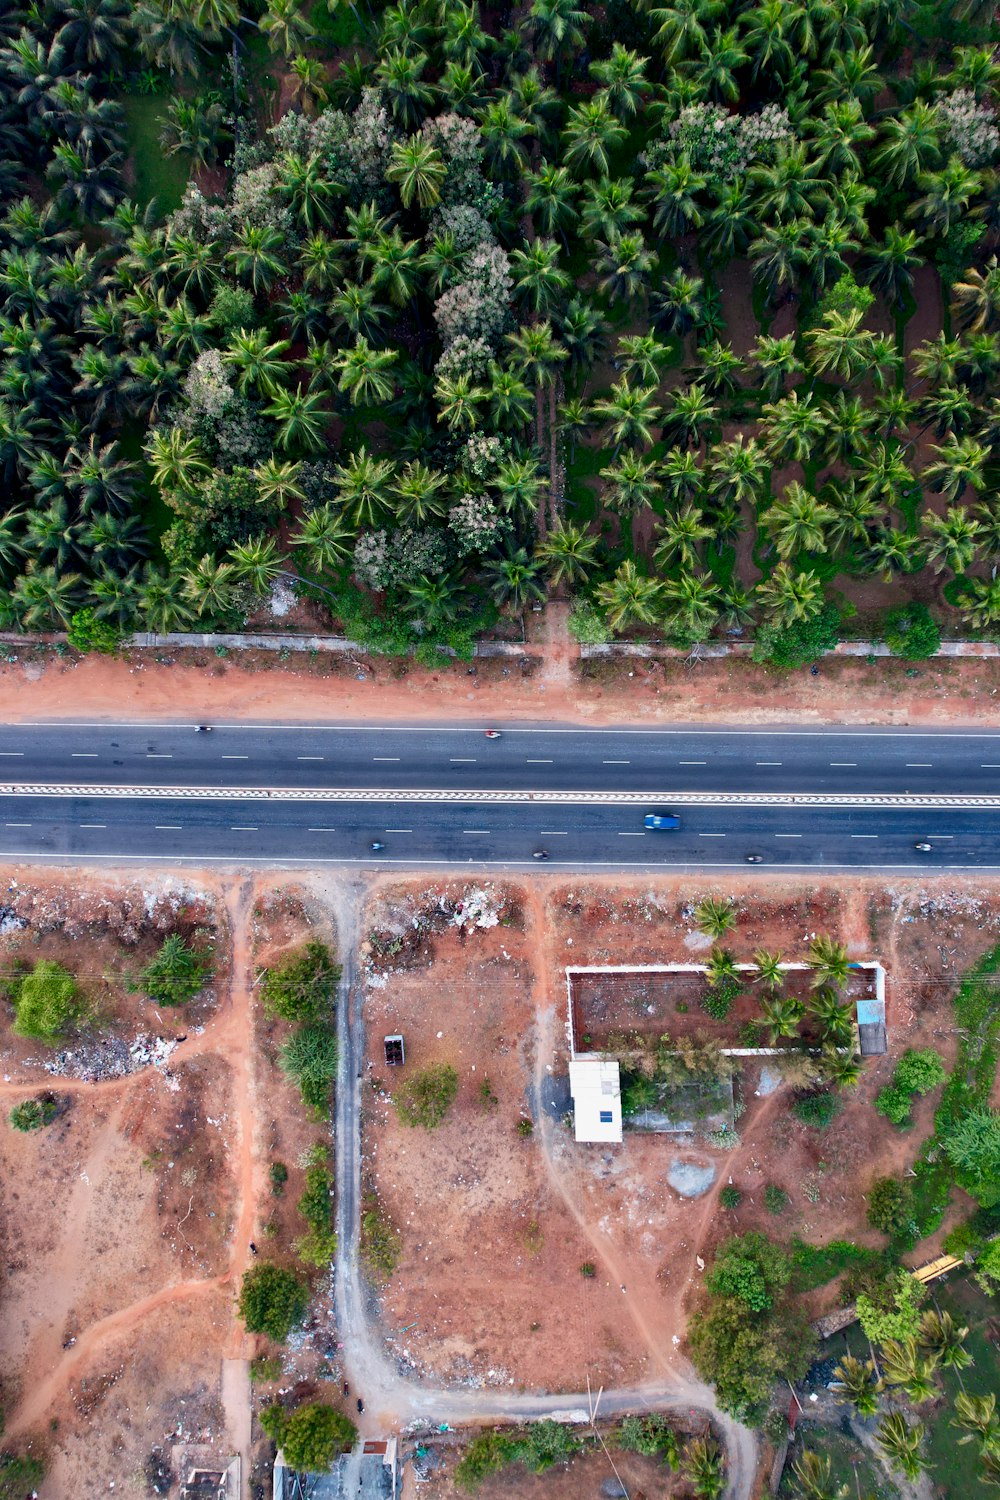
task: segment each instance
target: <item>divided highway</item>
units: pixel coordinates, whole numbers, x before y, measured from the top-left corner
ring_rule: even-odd
[[[220,725],[200,735],[191,724],[79,724],[62,722],[0,726],[0,856],[62,860],[134,857],[169,862],[521,864],[544,847],[552,864],[607,867],[715,868],[742,864],[753,853],[764,867],[982,871],[1000,868],[1000,734],[948,732],[673,729],[598,730],[537,726],[504,727],[500,739],[486,739],[482,727]],[[643,812],[675,809],[682,821],[676,832],[645,831]],[[806,795],[868,799],[865,805],[801,805],[790,798]],[[732,801],[734,794],[777,797],[774,803]],[[904,807],[888,801],[906,791],[918,800]],[[931,842],[930,852],[916,852],[916,842]],[[497,791],[517,800],[490,800]]]

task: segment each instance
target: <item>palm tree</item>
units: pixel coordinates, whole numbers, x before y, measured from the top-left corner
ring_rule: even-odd
[[[573,296],[556,320],[560,342],[565,351],[569,373],[578,376],[589,369],[595,361],[602,357],[605,347],[606,324],[600,310],[591,300]]]
[[[513,176],[522,172],[526,161],[525,141],[533,134],[531,127],[520,117],[510,96],[502,96],[488,102],[479,115],[480,130],[489,162],[496,172]]]
[[[713,499],[718,503],[731,502],[738,506],[748,503],[755,503],[760,496],[766,476],[767,468],[765,453],[754,438],[747,439],[741,431],[734,439],[714,446],[709,456],[710,488]]]
[[[263,408],[264,415],[272,417],[277,422],[276,443],[286,451],[300,449],[310,453],[323,449],[328,415],[323,406],[323,396],[320,391],[279,389],[269,404]]]
[[[531,558],[524,547],[520,547],[505,556],[489,560],[484,567],[484,574],[494,600],[500,607],[509,606],[512,613],[518,613],[530,602],[544,602],[545,592],[539,581],[541,562]]]
[[[870,528],[881,511],[876,497],[864,492],[853,480],[843,484],[832,482],[825,486],[822,493],[833,514],[826,530],[826,540],[831,551],[867,542]]]
[[[780,988],[784,981],[783,964],[781,953],[760,949],[754,952],[753,961],[757,970],[757,977],[769,990],[774,991]]]
[[[952,285],[952,294],[955,307],[960,314],[963,326],[972,328],[976,333],[994,327],[1000,319],[1000,267],[995,253],[987,260],[984,270],[972,266],[964,272],[964,279]]]
[[[658,568],[667,573],[676,560],[682,570],[690,570],[698,563],[698,547],[713,536],[713,528],[706,523],[701,509],[689,503],[676,512],[668,514],[658,526],[660,539],[654,553],[654,559]]]
[[[977,1438],[984,1448],[995,1448],[1000,1446],[1000,1414],[998,1414],[996,1393],[991,1391],[982,1396],[970,1395],[963,1391],[955,1395],[953,1425],[965,1431],[967,1435],[959,1440],[960,1445]]]
[[[870,1360],[862,1362],[848,1353],[834,1369],[835,1380],[833,1386],[839,1401],[851,1404],[862,1418],[868,1418],[874,1415],[878,1408],[880,1395],[884,1385],[878,1374],[875,1364]]]
[[[976,629],[988,629],[1000,622],[1000,578],[990,578],[986,579],[970,578],[966,580],[965,591],[962,601],[964,615]]]
[[[792,1462],[792,1469],[798,1483],[801,1500],[845,1500],[849,1493],[847,1484],[835,1484],[832,1473],[832,1461],[829,1455],[820,1455],[812,1450],[804,1449],[800,1456]]]
[[[812,366],[818,374],[831,373],[846,381],[853,381],[873,364],[874,334],[860,326],[865,312],[857,307],[844,312],[833,309],[825,315],[820,326],[807,336]]]
[[[650,625],[656,622],[662,591],[661,585],[656,581],[639,574],[633,561],[629,559],[620,564],[611,580],[598,586],[596,593],[596,602],[605,611],[610,628],[617,632],[632,623]]]
[[[815,404],[811,395],[807,394],[800,401],[798,390],[794,389],[777,401],[765,403],[762,408],[762,441],[766,452],[780,464],[790,461],[803,462],[812,456],[817,443],[824,435],[828,421],[827,415],[819,405]]]
[[[332,571],[350,559],[355,533],[334,505],[326,501],[305,514],[297,532],[290,538],[292,547],[302,547],[308,566],[313,572],[322,574]]]
[[[189,602],[184,576],[180,572],[166,571],[147,563],[138,584],[136,595],[136,611],[148,630],[160,634],[167,634],[176,629],[190,624],[195,613]]]
[[[286,509],[292,501],[305,501],[306,493],[301,484],[301,463],[278,459],[273,453],[253,471],[257,480],[260,499],[264,504]]]
[[[440,152],[430,141],[418,136],[393,144],[390,163],[386,171],[387,179],[398,184],[403,205],[408,209],[416,201],[421,209],[430,209],[440,200],[442,186],[446,176],[446,167]]]
[[[202,478],[210,473],[211,466],[197,438],[189,435],[176,426],[166,430],[154,429],[145,447],[145,452],[150,464],[152,481],[161,492],[191,493]]]
[[[950,501],[956,501],[968,485],[981,490],[984,485],[984,470],[990,456],[989,451],[982,443],[970,437],[951,438],[941,445],[934,448],[937,457],[924,471],[923,478],[934,489],[945,494]]]
[[[823,1044],[839,1047],[847,1045],[854,1038],[855,1008],[851,1003],[842,1003],[837,990],[825,984],[814,989],[809,1001],[808,1009],[818,1023]]]
[[[872,163],[876,171],[885,177],[889,186],[904,187],[940,161],[940,120],[935,104],[918,99],[900,113],[887,112],[880,122],[881,142],[873,154]]]
[[[236,230],[233,246],[225,255],[225,260],[236,276],[247,283],[254,295],[265,294],[286,270],[281,253],[285,245],[284,237],[278,229],[272,226],[243,223]]]
[[[833,510],[795,480],[784,488],[782,499],[776,501],[763,513],[762,520],[781,558],[786,561],[802,551],[821,553],[827,550],[825,529],[833,519]]]
[[[358,335],[353,348],[340,351],[333,360],[334,368],[339,371],[338,388],[349,395],[350,403],[355,406],[383,405],[391,401],[395,387],[394,377],[389,373],[398,360],[398,351],[373,349],[364,336]]]
[[[554,385],[560,364],[567,359],[567,350],[556,340],[550,322],[545,321],[529,325],[522,325],[516,333],[506,335],[511,350],[513,362],[521,373],[534,380],[536,393],[536,440],[541,451],[544,433],[543,393],[544,387]]]
[[[620,514],[630,516],[652,504],[656,491],[656,463],[629,449],[620,453],[612,463],[599,471],[599,476],[608,487],[604,498],[607,505]]]
[[[704,316],[703,290],[704,284],[701,278],[689,276],[678,267],[662,283],[661,290],[654,294],[652,301],[652,316],[656,326],[678,337],[684,337]]]
[[[623,336],[619,341],[616,353],[616,362],[628,380],[635,378],[640,385],[658,385],[663,368],[672,353],[670,347],[659,340],[654,333]]]
[[[345,463],[336,466],[333,477],[340,503],[355,527],[375,527],[382,516],[390,507],[394,467],[390,460],[372,458],[363,444],[357,451],[349,456]]]
[[[798,1034],[798,1029],[806,1011],[802,1001],[794,997],[778,994],[769,994],[761,1000],[761,1013],[764,1024],[768,1030],[771,1046],[776,1045],[780,1037],[795,1038]]]
[[[719,613],[719,588],[714,579],[708,574],[684,570],[679,575],[666,579],[663,584],[663,598],[668,610],[668,624],[683,636],[696,640],[705,639],[717,620]]]
[[[569,112],[563,135],[563,155],[566,166],[582,175],[592,171],[607,176],[610,164],[610,153],[624,142],[627,132],[612,111],[606,94],[602,92],[573,107]],[[572,0],[534,0],[535,4],[567,4]]]
[[[661,467],[661,475],[667,495],[673,504],[680,505],[687,501],[701,499],[706,487],[704,470],[697,454],[686,448],[672,447],[665,453]]]
[[[712,1438],[699,1437],[690,1440],[686,1445],[681,1459],[681,1469],[698,1500],[719,1500],[725,1488],[725,1473],[722,1453]]]
[[[729,979],[737,979],[739,972],[735,957],[731,951],[714,944],[705,967],[706,978],[711,986],[716,986]]]
[[[876,1432],[876,1443],[892,1467],[898,1470],[910,1481],[918,1479],[924,1467],[921,1457],[921,1447],[925,1433],[924,1423],[917,1422],[909,1426],[904,1415],[897,1411],[883,1417]]]
[[[713,404],[704,386],[698,382],[686,387],[676,387],[669,394],[670,403],[664,422],[664,435],[674,440],[696,445],[707,439],[716,427],[720,409]]]
[[[913,272],[923,261],[919,252],[920,238],[916,232],[892,223],[885,227],[881,244],[871,246],[865,252],[866,280],[875,290],[884,296],[892,308],[901,309],[913,288]]]
[[[458,618],[461,602],[460,576],[453,571],[432,578],[425,574],[407,586],[406,612],[415,617],[418,626],[426,635],[446,628]]]
[[[236,585],[236,570],[232,562],[218,562],[209,555],[204,555],[194,566],[182,572],[182,588],[184,596],[192,604],[197,615],[223,616],[232,608]]]
[[[968,1326],[959,1326],[949,1312],[941,1312],[935,1308],[926,1310],[922,1315],[918,1338],[921,1348],[925,1349],[936,1362],[949,1369],[964,1369],[973,1364],[973,1357],[964,1344],[969,1332]]]
[[[706,935],[717,941],[735,925],[737,914],[736,907],[731,899],[708,896],[703,898],[694,908],[694,915],[697,926]]]
[[[644,98],[651,90],[652,86],[645,76],[650,61],[616,41],[612,45],[611,54],[607,59],[591,62],[589,72],[602,85],[611,107],[619,118],[628,121],[639,114]]]
[[[763,223],[759,233],[749,246],[754,278],[762,283],[769,297],[773,300],[784,287],[794,290],[798,287],[803,266],[808,264],[810,239],[807,221],[795,218],[785,222]]]
[[[913,533],[892,527],[879,527],[870,539],[866,553],[866,564],[874,571],[878,571],[886,582],[891,581],[894,572],[913,572],[924,564],[924,547],[919,537]]]
[[[256,536],[232,547],[229,554],[237,580],[247,583],[258,596],[263,596],[284,570],[276,539],[269,536]]]
[[[125,0],[63,0],[58,9],[59,28],[55,37],[55,43],[67,60],[77,65],[81,71],[95,71],[98,65],[105,70],[115,70],[124,50],[130,45],[129,22],[130,8]]]
[[[910,1337],[901,1340],[887,1339],[882,1342],[880,1355],[884,1380],[887,1385],[903,1387],[910,1402],[919,1404],[932,1398],[936,1391],[934,1376],[936,1362],[932,1359],[922,1358],[916,1338]]]
[[[981,523],[965,506],[953,505],[948,507],[944,516],[928,511],[922,516],[922,525],[929,538],[926,547],[926,559],[934,565],[936,573],[949,569],[956,574],[964,573],[974,560],[983,528]]]
[[[737,375],[743,368],[743,362],[733,351],[730,345],[724,345],[717,337],[698,348],[699,365],[685,373],[692,376],[697,374],[701,381],[712,394],[734,394],[737,388]]]
[[[558,61],[565,53],[582,49],[584,42],[584,28],[590,23],[588,14],[577,7],[575,0],[532,0],[529,13],[529,21],[538,55],[547,61]]]
[[[169,156],[184,152],[189,158],[192,172],[214,164],[217,159],[224,114],[222,106],[218,99],[203,95],[197,95],[191,100],[176,95],[170,102],[160,139]]]
[[[626,378],[612,385],[611,394],[594,402],[592,410],[595,419],[609,423],[616,450],[625,443],[651,445],[653,440],[651,429],[662,413],[655,399],[657,393],[655,387],[643,387],[633,388]]]
[[[636,232],[615,235],[607,242],[599,241],[596,246],[597,267],[600,274],[599,287],[613,301],[633,302],[644,295],[656,258],[647,247],[643,234]]]
[[[236,385],[245,395],[255,388],[263,394],[273,398],[292,367],[282,356],[291,347],[288,340],[271,341],[267,329],[259,328],[249,332],[241,328],[231,333],[228,347],[222,351],[222,360],[237,371]]]
[[[787,562],[782,561],[769,577],[758,584],[755,592],[773,622],[780,627],[807,621],[820,613],[824,605],[823,585],[819,577],[813,570],[793,571]]]
[[[435,385],[435,398],[439,406],[438,421],[445,422],[451,432],[460,432],[466,429],[471,430],[477,426],[479,421],[479,409],[486,397],[485,390],[474,384],[471,376],[464,372],[453,377],[439,376]]]
[[[305,52],[312,39],[312,29],[307,18],[301,11],[296,0],[268,0],[268,7],[258,24],[261,31],[267,38],[270,50],[286,58]]]
[[[812,980],[813,986],[817,988],[824,985],[842,986],[846,983],[852,966],[848,958],[846,948],[828,935],[820,934],[810,942],[809,951],[813,971]]]
[[[584,529],[569,522],[562,521],[550,530],[546,539],[536,550],[536,557],[547,566],[552,584],[558,587],[564,582],[571,584],[584,582],[594,567],[597,539]]]
[[[413,130],[418,126],[433,103],[436,91],[433,86],[423,81],[422,76],[428,62],[427,54],[407,52],[398,47],[388,47],[381,55],[376,72],[377,85],[388,95],[395,120],[405,130]]]
[[[511,266],[515,280],[515,292],[522,305],[526,306],[537,316],[546,316],[562,300],[572,284],[569,275],[558,265],[559,247],[553,239],[535,238],[524,250],[516,249],[511,253]]]
[[[525,209],[535,220],[540,231],[547,235],[559,234],[563,239],[577,220],[576,186],[566,166],[543,162],[536,172],[528,174],[526,180],[528,187]]]
[[[290,69],[291,74],[290,87],[292,99],[299,104],[304,114],[312,115],[318,104],[323,103],[327,96],[327,74],[322,62],[301,53],[291,58]]]
[[[772,402],[776,400],[789,381],[804,370],[804,366],[796,353],[796,342],[794,334],[778,338],[759,334],[750,358],[760,372],[763,389]],[[784,0],[775,0],[775,3],[782,4]]]
[[[923,195],[909,206],[907,214],[920,220],[926,235],[944,238],[952,228],[964,218],[975,215],[982,210],[970,209],[971,200],[981,192],[983,184],[982,174],[966,166],[958,155],[952,155],[941,170],[921,172],[917,179],[917,186]]]
[[[402,469],[396,479],[394,488],[396,497],[394,508],[397,519],[404,525],[422,526],[431,520],[443,516],[446,510],[445,490],[447,485],[447,476],[417,461],[408,462]]]

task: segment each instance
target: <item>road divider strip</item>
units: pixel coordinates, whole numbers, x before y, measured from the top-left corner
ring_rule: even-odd
[[[601,805],[638,806],[721,806],[964,809],[1000,809],[1000,795],[891,793],[754,792],[671,791],[637,792],[489,790],[436,790],[393,788],[273,788],[228,786],[200,787],[49,783],[0,783],[0,797],[14,798],[250,801],[492,804]]]

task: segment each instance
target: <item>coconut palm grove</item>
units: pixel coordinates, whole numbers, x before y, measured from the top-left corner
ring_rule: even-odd
[[[943,635],[992,635],[1000,629],[1000,299],[996,24],[992,6],[972,0],[595,0],[483,6],[461,0],[297,4],[280,0],[36,0],[0,17],[0,290],[1,626],[68,630],[74,644],[110,646],[130,631],[237,629],[281,588],[311,603],[314,618],[380,650],[457,651],[546,594],[572,598],[571,627],[582,641],[639,635],[683,646],[745,633],[761,660],[803,661],[846,635],[882,636],[907,655],[927,654]]]

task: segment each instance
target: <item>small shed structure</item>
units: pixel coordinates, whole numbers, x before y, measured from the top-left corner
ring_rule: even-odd
[[[387,1066],[402,1066],[405,1061],[405,1055],[404,1038],[402,1033],[384,1036],[384,1058]]]
[[[579,1142],[602,1143],[620,1143],[623,1138],[623,1126],[619,1063],[616,1059],[597,1054],[583,1054],[572,1057],[569,1066],[570,1092],[574,1107],[575,1140]]]

